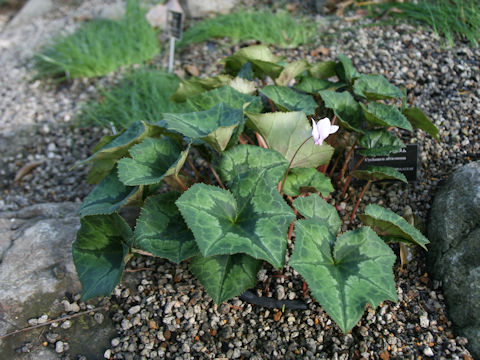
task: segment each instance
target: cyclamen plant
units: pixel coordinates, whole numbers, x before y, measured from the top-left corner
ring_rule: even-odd
[[[255,286],[257,273],[265,261],[277,269],[284,267],[288,242],[295,242],[289,263],[305,280],[313,296],[344,332],[356,325],[368,302],[376,308],[383,300],[397,300],[392,267],[396,257],[386,242],[401,242],[424,247],[429,241],[403,218],[388,209],[372,204],[359,216],[366,226],[340,234],[341,220],[330,194],[337,185],[343,186],[345,194],[352,176],[367,180],[367,184],[379,180],[392,179],[406,182],[405,177],[393,168],[372,166],[359,170],[358,166],[345,178],[348,162],[354,147],[359,146],[362,156],[384,156],[403,148],[404,144],[396,134],[400,128],[411,132],[413,125],[436,137],[437,129],[419,109],[406,107],[404,93],[380,75],[359,74],[342,54],[338,60],[309,64],[305,59],[286,64],[262,45],[244,48],[224,60],[225,74],[209,78],[183,80],[171,100],[176,102],[177,112],[159,114],[158,122],[135,121],[119,134],[104,137],[95,148],[92,155],[81,163],[93,162],[88,181],[97,184],[80,208],[81,226],[73,247],[73,257],[83,289],[83,299],[110,294],[121,278],[126,263],[135,253],[159,257],[178,263],[187,260],[190,269],[216,303],[221,303]],[[120,207],[137,206],[142,208],[133,230],[119,214]],[[203,159],[204,168],[199,170],[191,156],[194,147]],[[265,85],[265,79],[274,79],[275,85]],[[401,108],[395,107],[395,99],[401,100]],[[336,169],[342,160],[345,166]]]

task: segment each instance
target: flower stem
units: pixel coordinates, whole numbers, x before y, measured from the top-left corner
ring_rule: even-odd
[[[357,211],[362,198],[372,182],[372,180],[368,180],[368,181],[361,192],[352,212],[350,219],[350,224],[352,223],[354,218]]]
[[[196,168],[194,164],[190,158],[191,157],[187,157],[187,162],[190,167],[193,171],[195,175],[197,182],[201,177],[201,175],[197,168]]]
[[[349,151],[347,155],[344,163],[340,173],[337,178],[337,181],[341,180],[344,176],[346,171],[347,170],[349,161],[353,153],[354,149],[357,144],[358,140],[358,138],[357,138]]]
[[[255,133],[257,140],[259,146],[263,148],[268,148],[268,146],[263,137],[257,132],[255,132]]]
[[[341,196],[339,196],[343,199],[344,198],[348,187],[350,183],[353,176],[350,173],[349,176],[348,176],[345,184],[342,190]],[[354,167],[351,172],[353,172],[359,168],[359,167],[363,162],[365,160],[366,156],[363,156],[357,163]]]
[[[280,194],[282,194],[283,189],[286,179],[287,176],[292,164],[295,157],[301,148],[307,141],[313,137],[314,136],[310,136],[299,146],[294,154],[291,159],[281,184],[278,190],[279,190]]]
[[[223,188],[222,189],[226,190],[226,188],[220,178],[218,174],[214,168],[211,163],[208,162],[208,165],[211,171],[219,185]]]

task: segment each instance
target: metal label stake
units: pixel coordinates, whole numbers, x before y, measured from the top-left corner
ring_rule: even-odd
[[[170,37],[169,48],[169,52],[168,71],[170,74],[173,70],[175,45],[175,40],[181,40],[182,36],[183,20],[184,15],[183,10],[177,0],[169,0],[166,5],[167,9],[167,25],[168,33]]]

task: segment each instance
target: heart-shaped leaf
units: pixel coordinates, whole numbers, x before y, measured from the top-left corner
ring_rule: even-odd
[[[287,177],[282,191],[287,195],[292,196],[299,196],[302,192],[306,190],[310,192],[320,192],[325,197],[329,195],[334,189],[329,178],[314,168],[295,168],[291,169]]]
[[[350,84],[357,78],[361,75],[357,72],[354,67],[351,60],[343,54],[339,54],[338,57],[339,61],[336,66],[336,73],[341,81],[346,82]]]
[[[316,63],[310,66],[309,71],[310,75],[314,77],[314,78],[323,79],[327,79],[331,77],[336,76],[336,69],[337,63],[334,61],[324,61],[326,62],[322,62]]]
[[[130,187],[132,186],[125,186],[118,178],[115,168],[110,174],[101,180],[99,184],[95,187],[85,199],[79,210],[80,217],[91,215],[112,214],[126,204],[129,198],[130,198],[139,190],[138,186]]]
[[[292,111],[302,111],[306,114],[314,114],[316,109],[318,105],[312,96],[307,94],[303,94],[284,86],[266,85],[261,91],[261,93],[273,101],[281,110]]]
[[[262,262],[244,254],[237,254],[235,255],[223,255],[207,257],[198,256],[191,259],[189,266],[190,269],[204,287],[215,303],[219,304],[233,297],[241,294],[246,290],[255,286],[257,280],[256,276],[261,267]]]
[[[326,89],[334,90],[339,87],[345,84],[341,83],[337,83],[326,80],[319,79],[309,76],[307,76],[302,78],[299,84],[294,87],[297,89],[308,93],[315,94],[322,90],[328,90]]]
[[[218,152],[225,150],[235,130],[243,121],[243,111],[240,109],[235,109],[224,103],[220,103],[207,110],[189,113],[165,113],[161,123],[169,130],[176,131],[192,139],[200,139],[208,143]]]
[[[176,191],[148,197],[137,221],[137,225],[135,229],[135,247],[159,257],[166,258],[171,261],[177,263],[199,254],[199,251],[192,233],[188,228],[180,214],[175,204],[180,194]]]
[[[320,95],[324,102],[326,107],[332,109],[337,117],[341,125],[346,128],[353,131],[363,133],[363,122],[360,105],[349,92],[337,92],[329,90],[324,90],[319,92]]]
[[[396,301],[397,297],[392,268],[396,258],[391,249],[369,228],[365,227],[345,233],[336,239],[333,234],[329,232],[326,226],[317,220],[299,220],[295,222],[296,234],[295,248],[289,264],[304,277],[314,297],[343,331],[347,332],[357,324],[363,313],[368,302],[374,309],[384,300]],[[329,247],[333,240],[334,248]]]
[[[401,241],[420,246],[426,250],[427,250],[426,245],[429,241],[422,233],[409,223],[402,217],[390,210],[374,204],[369,204],[365,210],[365,214],[360,214],[359,216],[363,223],[371,227],[383,238],[387,240]]]
[[[416,128],[422,129],[436,139],[439,139],[438,135],[439,131],[438,129],[419,108],[415,107],[408,108],[404,110],[403,109],[403,113],[406,117],[409,122]]]
[[[274,55],[266,45],[255,45],[247,47],[241,49],[231,56],[221,60],[220,63],[225,65],[225,71],[230,74],[236,75],[245,64],[249,62],[252,64],[252,68],[255,74],[259,77],[267,75],[273,78],[277,78],[283,69],[283,65],[277,64],[284,59]]]
[[[160,135],[163,131],[162,127],[146,123],[141,121],[137,121],[128,128],[117,135],[105,137],[101,139],[100,144],[94,148],[95,152],[88,158],[82,161],[77,162],[76,166],[92,161],[101,160],[113,160],[112,165],[112,169],[117,160],[125,156],[130,148],[134,145],[143,141],[146,137]],[[104,175],[106,176],[110,171],[109,171]]]
[[[223,179],[230,188],[232,192],[204,184],[196,184],[184,193],[176,202],[186,222],[192,231],[203,256],[224,255],[232,255],[238,253],[245,253],[257,259],[263,259],[270,262],[276,268],[283,267],[287,241],[286,237],[288,226],[294,217],[293,212],[277,191],[276,186],[286,169],[288,165],[281,155],[274,151],[253,146],[244,145],[235,147],[224,154],[218,168]]]
[[[127,223],[117,214],[105,215],[88,216],[81,219],[81,225],[80,229],[77,233],[77,237],[72,247],[73,260],[82,286],[82,300],[84,301],[91,298],[104,295],[108,296],[119,282],[125,265],[124,259],[128,252],[132,239],[132,233]]]
[[[389,127],[392,126],[404,129],[411,131],[412,127],[410,123],[400,111],[396,107],[387,105],[381,103],[371,102],[366,106],[360,103],[364,113],[366,120],[371,124],[375,126],[385,126]]]
[[[367,156],[384,156],[388,155],[393,152],[394,153],[405,147],[405,144],[397,137],[386,130],[380,130],[366,131],[360,138],[358,144],[365,149],[358,150],[360,155]]]
[[[331,205],[317,195],[312,194],[312,195],[305,197],[300,197],[294,200],[293,205],[301,215],[308,219],[314,219],[318,220],[325,225],[328,229],[330,233],[335,234],[338,232],[341,226],[341,221],[337,211],[334,206]]]
[[[279,76],[275,81],[277,85],[282,86],[289,86],[291,81],[296,77],[305,71],[309,69],[310,65],[306,60],[302,59],[290,63],[285,66]]]
[[[164,177],[178,174],[188,155],[189,145],[186,150],[181,151],[180,147],[171,139],[167,137],[159,138],[147,138],[141,143],[132,147],[129,152],[133,158],[125,158],[118,161],[118,170],[119,178],[126,186],[154,184],[161,182]]]
[[[190,97],[187,101],[196,111],[207,110],[222,102],[235,109],[243,109],[245,104],[249,103],[248,107],[249,111],[256,112],[260,112],[263,107],[260,97],[245,94],[238,91],[227,85],[212,90],[206,91],[200,94]]]
[[[268,261],[277,269],[283,266],[285,258],[287,229],[294,216],[291,210],[281,197],[275,187],[268,187],[262,178],[248,193],[242,194],[236,199],[231,192],[213,186],[202,184],[195,184],[182,195],[176,203],[186,222],[192,231],[203,256],[224,255],[231,255],[239,253],[245,253],[257,259],[262,259]],[[239,192],[246,189],[238,186]]]
[[[181,79],[179,86],[177,90],[170,98],[171,101],[182,103],[191,97],[209,90],[227,85],[232,79],[232,77],[228,75],[220,75],[213,77],[201,78],[193,77],[187,80]]]
[[[406,183],[408,182],[405,176],[394,168],[385,166],[368,166],[361,170],[356,170],[351,173],[352,176],[364,180],[370,180],[374,181],[383,180],[398,180],[402,181]]]
[[[321,146],[315,145],[313,138],[309,139],[312,135],[312,130],[311,125],[303,112],[289,112],[285,113],[279,112],[274,113],[258,114],[246,113],[248,118],[247,125],[260,133],[265,140],[269,148],[273,149],[279,152],[290,162],[293,157],[292,167],[317,167],[320,165],[328,163],[333,153],[333,148],[324,142]],[[301,144],[306,141],[306,143],[298,150]]]
[[[355,81],[353,89],[355,94],[364,97],[368,100],[379,100],[386,99],[403,98],[404,94],[401,90],[392,84],[382,75],[377,74],[375,75],[362,75]]]

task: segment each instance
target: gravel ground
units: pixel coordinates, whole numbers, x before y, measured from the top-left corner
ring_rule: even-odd
[[[130,262],[129,287],[119,286],[111,300],[111,315],[119,333],[102,357],[120,359],[170,358],[174,359],[213,358],[290,359],[301,358],[348,359],[415,359],[424,358],[447,359],[472,359],[465,347],[466,339],[457,337],[447,316],[440,284],[430,280],[425,269],[425,253],[419,251],[405,268],[395,265],[398,303],[385,302],[377,309],[368,309],[361,321],[349,334],[343,335],[318,304],[308,294],[302,295],[302,279],[288,266],[279,275],[267,267],[259,273],[258,294],[283,299],[302,299],[308,303],[307,311],[280,311],[253,306],[236,298],[217,307],[183,264],[178,266],[164,260],[139,258]],[[360,72],[383,74],[397,85],[408,88],[408,103],[422,108],[440,129],[440,141],[435,141],[421,131],[414,131],[406,140],[421,145],[419,181],[407,185],[395,184],[385,188],[374,186],[366,193],[364,204],[371,202],[386,206],[400,214],[407,204],[421,220],[426,221],[432,198],[441,182],[456,168],[478,158],[480,113],[480,50],[461,45],[448,49],[430,32],[407,25],[342,30],[331,42],[320,36],[313,46],[274,51],[293,59],[307,58],[311,62],[335,58],[338,53],[347,54]],[[79,12],[66,7],[17,30],[4,30],[0,35],[1,86],[0,107],[0,140],[7,139],[18,125],[39,124],[26,132],[29,140],[22,150],[0,159],[0,210],[14,209],[34,203],[49,201],[81,200],[90,189],[84,182],[86,169],[68,170],[76,160],[86,157],[89,149],[105,131],[97,128],[75,129],[70,124],[80,101],[95,95],[94,81],[74,81],[62,87],[55,87],[47,82],[28,82],[31,76],[28,59],[40,43],[60,29],[75,25],[66,16]],[[178,65],[190,64],[209,74],[217,72],[216,60],[233,52],[239,47],[220,42],[192,46],[181,54]],[[15,185],[12,179],[20,167],[31,161],[44,161]],[[352,25],[334,20],[324,30],[333,33]],[[344,216],[350,213],[354,199],[348,199],[340,206],[345,208]],[[325,47],[325,55],[315,55],[315,49]],[[84,2],[81,8],[86,11],[93,2]]]

